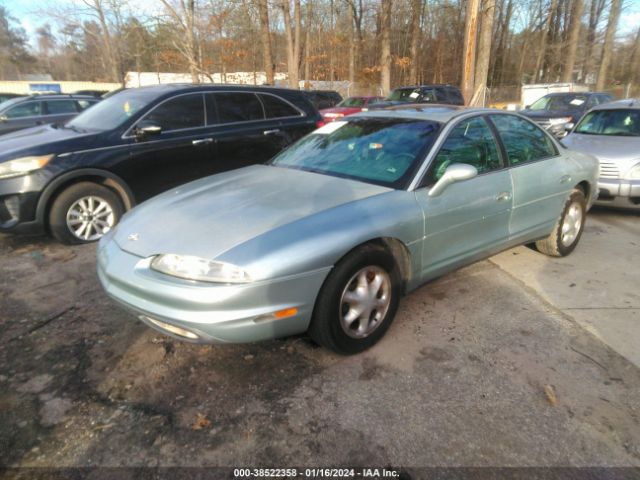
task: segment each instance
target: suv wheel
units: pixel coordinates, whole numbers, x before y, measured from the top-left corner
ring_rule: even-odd
[[[121,200],[114,192],[103,186],[89,182],[82,182],[70,186],[57,196],[52,205],[49,217],[49,227],[53,236],[62,243],[73,244],[90,243],[98,240],[117,224],[124,211]]]

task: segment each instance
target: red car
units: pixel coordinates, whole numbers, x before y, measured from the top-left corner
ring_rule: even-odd
[[[320,110],[320,113],[325,121],[328,122],[334,121],[346,116],[365,110],[370,105],[383,100],[383,97],[371,96],[356,96],[345,99],[334,107]]]

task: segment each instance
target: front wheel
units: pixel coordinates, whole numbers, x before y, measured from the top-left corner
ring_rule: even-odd
[[[116,225],[125,210],[120,199],[115,193],[106,187],[90,182],[82,182],[70,186],[57,196],[51,207],[49,217],[49,227],[53,236],[62,243],[69,244],[89,243],[98,240]]]
[[[312,339],[317,343],[340,354],[353,354],[358,353],[374,345],[386,332],[394,318],[398,307],[401,290],[401,279],[394,257],[380,246],[366,245],[353,251],[337,264],[329,275],[318,296],[309,332]]]
[[[535,243],[536,247],[540,252],[550,256],[561,257],[568,255],[575,249],[583,232],[586,212],[586,200],[583,191],[579,189],[574,189],[571,194],[565,205],[561,215],[556,224],[554,229],[548,237]]]

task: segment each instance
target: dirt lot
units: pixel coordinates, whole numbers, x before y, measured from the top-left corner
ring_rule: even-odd
[[[441,278],[405,298],[397,319],[385,339],[368,353],[343,358],[316,347],[302,336],[259,344],[220,347],[183,344],[155,333],[113,304],[102,292],[95,275],[95,246],[65,247],[43,238],[0,237],[0,466],[320,466],[325,465],[466,466],[640,466],[640,369],[617,351],[616,342],[606,342],[553,300],[561,288],[540,280],[554,292],[540,292],[530,277],[532,261],[547,268],[543,274],[562,281],[562,288],[580,289],[585,279],[565,266],[598,260],[593,252],[606,256],[612,235],[627,235],[627,248],[638,254],[637,227],[640,217],[620,216],[623,227],[616,226],[617,213],[595,212],[584,237],[576,256],[554,261],[522,247]],[[611,274],[605,287],[613,293],[640,279],[637,266],[627,277]],[[640,301],[631,293],[625,297],[629,311],[638,312]],[[628,343],[640,345],[640,338],[624,339]]]

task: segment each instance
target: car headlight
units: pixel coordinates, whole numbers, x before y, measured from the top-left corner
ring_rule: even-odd
[[[568,123],[572,121],[572,117],[559,117],[557,118],[551,118],[550,117],[549,122],[551,126],[560,125]]]
[[[0,163],[0,178],[7,178],[19,176],[44,167],[54,156],[53,153],[49,155],[37,156],[29,156],[20,158],[2,163]]]
[[[176,277],[191,280],[219,283],[246,283],[251,281],[251,278],[247,272],[241,268],[234,265],[223,262],[214,261],[194,256],[170,254],[162,254],[155,257],[151,263],[151,268],[159,272]]]
[[[629,179],[634,180],[640,179],[640,163],[639,163],[634,166],[633,166],[629,172],[628,177]]]

